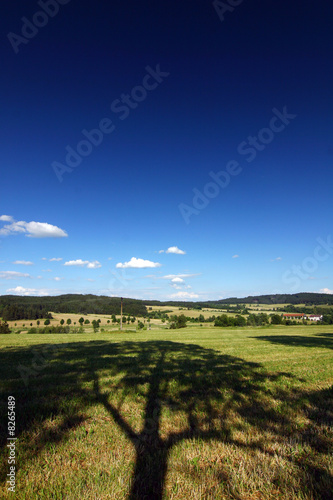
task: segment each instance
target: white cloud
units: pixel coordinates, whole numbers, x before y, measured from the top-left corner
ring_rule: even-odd
[[[91,269],[96,269],[102,267],[102,265],[97,261],[91,261],[93,262],[87,261],[83,261],[82,259],[78,259],[76,260],[68,261],[63,264],[66,266],[72,266],[85,267]]]
[[[282,257],[278,257],[270,260],[273,262],[276,261],[281,261],[282,259]]]
[[[179,277],[176,277],[170,280],[174,283],[184,283],[184,279],[183,279]]]
[[[23,295],[27,296],[32,295],[36,295],[41,296],[48,295],[48,291],[46,290],[40,290],[36,289],[26,288],[19,286],[15,287],[17,288],[12,288],[5,290],[9,293],[14,293],[19,295]]]
[[[170,298],[187,299],[190,299],[199,298],[199,295],[198,295],[193,292],[187,292],[181,291],[174,294],[172,294],[171,293]]]
[[[240,255],[236,254],[232,256],[233,260],[235,258],[239,258],[239,256]]]
[[[159,252],[160,254],[166,252],[163,250],[159,250],[158,254]]]
[[[12,216],[5,215],[1,215],[3,216],[0,216],[0,221],[12,222],[14,220]]]
[[[0,271],[0,279],[13,279],[20,278],[24,277],[31,278],[30,274],[18,272],[12,271]]]
[[[29,261],[19,260],[15,261],[11,264],[23,265],[27,265],[28,266],[33,265],[33,262]]]
[[[328,288],[322,288],[324,289],[320,289],[319,292],[320,293],[333,294],[333,290],[332,290]]]
[[[57,262],[63,260],[62,258],[52,258],[48,260],[51,262]]]
[[[41,238],[45,238],[50,237],[54,238],[61,237],[68,237],[67,233],[59,227],[43,222],[37,222],[33,221],[29,222],[23,221],[16,221],[12,218],[9,219],[10,216],[1,216],[0,220],[4,220],[12,223],[6,225],[0,229],[0,235],[5,236],[18,233],[24,233],[26,237]]]
[[[60,277],[55,277],[54,280],[57,281],[62,281],[60,280],[65,279]]]
[[[182,255],[186,254],[186,252],[180,249],[176,246],[171,246],[173,247],[169,247],[166,251],[166,253],[178,254]]]
[[[121,263],[117,263],[116,268],[152,268],[159,267],[162,265],[159,263],[146,260],[140,258],[132,257],[130,261],[129,262]]]
[[[171,275],[166,275],[160,278],[163,279],[171,279],[171,280],[178,277],[181,278],[187,278],[197,276],[200,274],[169,274]]]

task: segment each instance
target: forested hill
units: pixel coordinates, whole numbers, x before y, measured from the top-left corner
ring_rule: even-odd
[[[46,318],[49,312],[87,314],[107,314],[111,315],[120,313],[120,303],[121,299],[118,297],[113,297],[89,295],[68,294],[68,295],[38,297],[34,296],[14,296],[12,295],[0,296],[0,316],[5,320],[33,319]],[[124,299],[123,313],[135,316],[144,316],[148,313],[143,301],[134,299]]]
[[[321,293],[305,293],[287,294],[278,294],[254,296],[250,296],[243,298],[232,298],[224,299],[216,301],[210,301],[210,303],[219,304],[253,304],[257,303],[262,304],[291,304],[295,305],[299,304],[314,305],[325,305],[323,304],[333,305],[333,295]]]
[[[10,295],[0,296],[0,316],[5,320],[48,318],[49,312],[81,314],[106,314],[111,315],[120,313],[120,297],[112,297],[91,295],[68,294],[66,295],[38,297],[34,296],[16,296]],[[201,309],[202,308],[222,308],[231,304],[290,304],[294,305],[303,304],[310,306],[329,304],[333,306],[333,295],[314,293],[299,293],[297,294],[279,294],[255,296],[250,296],[243,298],[231,298],[214,301],[199,302],[179,301],[162,301],[154,300],[146,301],[128,298],[124,298],[124,314],[135,316],[147,316],[147,306],[169,306]]]

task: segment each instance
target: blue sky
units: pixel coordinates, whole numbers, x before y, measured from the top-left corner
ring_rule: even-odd
[[[223,12],[211,2],[144,2],[80,3],[76,0],[28,2],[13,0],[4,10],[1,20],[1,119],[0,294],[41,295],[67,293],[91,293],[149,299],[205,300],[256,294],[314,291],[333,292],[332,206],[332,116],[333,94],[331,5],[298,1],[283,8],[270,0],[258,8],[245,0]]]

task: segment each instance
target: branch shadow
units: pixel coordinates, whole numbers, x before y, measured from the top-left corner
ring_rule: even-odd
[[[72,430],[81,425],[85,419],[85,411],[90,405],[102,404],[133,446],[135,451],[135,463],[129,500],[150,499],[162,500],[168,466],[168,457],[173,447],[186,440],[196,438],[203,441],[218,440],[246,448],[254,448],[267,453],[267,443],[244,444],[235,438],[234,431],[243,427],[241,423],[231,423],[230,416],[236,414],[248,425],[259,433],[268,430],[274,434],[274,439],[278,440],[289,430],[291,437],[295,429],[295,413],[300,408],[298,402],[301,392],[296,389],[284,389],[284,382],[294,380],[290,373],[270,373],[260,364],[251,362],[196,345],[167,341],[125,342],[89,341],[58,345],[43,368],[34,375],[29,376],[28,384],[23,383],[17,368],[26,362],[32,351],[26,348],[0,350],[0,370],[1,380],[5,380],[2,402],[11,394],[16,397],[21,420],[17,436],[42,428],[51,414],[59,418],[59,423],[50,434],[46,429],[38,435],[32,447],[27,449],[20,462],[20,468],[41,452],[48,442],[57,444],[68,439]],[[299,464],[299,474],[306,467],[309,480],[302,485],[304,492],[312,492],[328,499],[326,487],[333,489],[332,475],[314,463]],[[332,393],[324,393],[307,394],[309,417],[314,424],[313,433],[318,422],[327,423],[330,417],[329,410],[323,402]],[[125,397],[131,398],[139,394],[144,401],[143,414],[140,431],[134,429],[122,408],[122,402]],[[303,438],[317,453],[328,453],[330,448],[330,437],[321,436],[319,440],[306,429],[301,433]],[[167,409],[172,429],[163,435],[162,417]],[[276,401],[289,404],[291,410],[283,414],[277,408]],[[34,353],[42,352],[46,345],[34,346]],[[5,448],[6,442],[2,432],[0,447]],[[181,423],[173,426],[179,415],[183,415]],[[101,378],[100,372],[106,370],[109,376]],[[4,482],[5,478],[1,473],[0,480]],[[1,412],[6,409],[3,402]]]
[[[274,344],[281,344],[289,346],[299,347],[320,348],[324,348],[333,349],[333,333],[320,333],[312,336],[292,335],[278,335],[262,336],[250,337],[258,340],[267,341]]]

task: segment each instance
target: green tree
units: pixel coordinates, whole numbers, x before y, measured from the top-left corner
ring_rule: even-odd
[[[0,321],[0,334],[7,334],[11,333],[11,329],[10,331],[9,326],[7,322],[1,322],[1,319]]]
[[[98,330],[100,325],[98,320],[93,320],[92,323],[93,329],[95,334]]]
[[[70,318],[68,318],[66,322],[68,324],[66,325],[71,325],[71,323],[72,323]]]
[[[80,326],[82,326],[84,322],[84,318],[82,317],[81,316],[79,320]]]
[[[45,326],[50,325],[50,320],[48,319],[47,318],[44,322],[44,324]]]
[[[65,322],[64,319],[61,319],[60,324],[63,325],[64,325]]]
[[[272,314],[271,317],[271,324],[282,324],[282,317],[280,315],[276,314]]]

